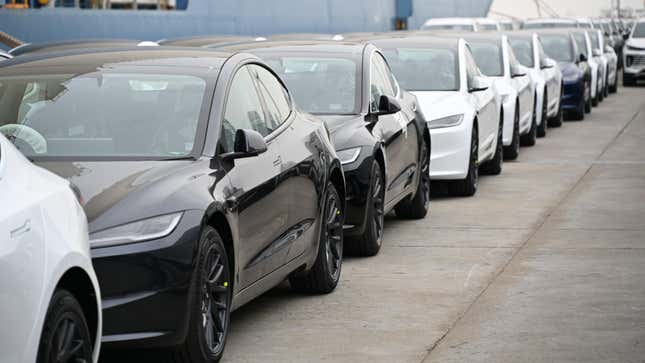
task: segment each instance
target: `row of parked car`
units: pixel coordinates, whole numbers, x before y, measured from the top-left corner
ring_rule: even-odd
[[[560,127],[564,116],[580,120],[617,87],[618,58],[600,29],[577,27],[526,30],[477,32],[434,30],[334,35],[306,34],[265,37],[208,36],[141,43],[126,41],[78,42],[22,46],[11,51],[13,59],[0,62],[0,272],[7,277],[0,282],[0,352],[10,362],[96,362],[100,347],[115,349],[144,348],[162,351],[173,362],[212,362],[222,358],[232,311],[287,279],[294,290],[316,294],[331,293],[339,283],[344,253],[368,257],[378,253],[382,243],[385,215],[393,211],[399,218],[420,219],[428,214],[431,194],[475,195],[480,173],[500,175],[504,161],[518,158],[521,145],[531,146],[552,127]],[[645,22],[638,23],[631,34],[634,39],[645,29]]]

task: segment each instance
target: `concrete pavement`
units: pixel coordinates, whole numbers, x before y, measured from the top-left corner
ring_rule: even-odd
[[[566,122],[562,128],[552,130],[532,148],[523,148],[518,161],[505,164],[502,176],[482,178],[479,192],[474,198],[443,198],[433,200],[430,216],[423,221],[403,221],[388,217],[383,249],[377,257],[346,259],[341,280],[338,290],[328,296],[305,296],[292,293],[285,284],[235,312],[224,362],[338,361],[343,362],[446,362],[591,361],[642,362],[645,356],[645,146],[645,88],[620,89],[582,122]]]

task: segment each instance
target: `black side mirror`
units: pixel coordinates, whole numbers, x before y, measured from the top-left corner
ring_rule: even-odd
[[[236,132],[234,142],[234,151],[222,155],[222,157],[229,160],[242,158],[253,157],[263,153],[267,151],[267,145],[262,135],[256,131],[247,129],[238,129]]]
[[[579,61],[582,62],[586,62],[588,60],[586,56],[586,55],[581,53],[579,57]]]
[[[401,111],[401,107],[397,99],[391,96],[381,95],[379,100],[378,111],[374,114],[379,115],[387,115],[396,113]]]
[[[523,70],[521,66],[512,66],[511,69],[511,77],[514,78],[526,76],[526,72]]]

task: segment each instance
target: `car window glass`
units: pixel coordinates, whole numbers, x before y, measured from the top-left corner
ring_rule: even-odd
[[[561,62],[572,62],[574,59],[572,46],[570,38],[566,35],[546,35],[541,37],[541,41],[545,52],[547,56]]]
[[[256,65],[252,65],[251,68],[257,76],[258,89],[264,100],[267,108],[267,126],[270,132],[276,129],[287,119],[291,111],[290,104],[287,91],[273,74],[263,67]]]
[[[534,66],[533,51],[531,41],[526,39],[510,39],[510,43],[517,58],[521,64],[527,67],[531,68]]]
[[[634,28],[632,36],[634,38],[644,38],[645,36],[645,22],[640,22],[642,23],[638,23]]]
[[[487,76],[503,76],[503,59],[501,51],[501,47],[497,44],[480,42],[471,42],[470,47],[473,57],[482,73]]]
[[[456,50],[444,48],[381,48],[387,59],[397,80],[404,89],[412,91],[455,91],[459,89],[459,68]],[[427,72],[428,67],[432,67],[433,72]]]
[[[370,111],[374,112],[378,111],[378,105],[381,96],[385,95],[390,96],[394,96],[394,91],[388,75],[389,69],[382,57],[378,54],[374,54],[371,60],[370,67]]]
[[[248,68],[246,66],[239,69],[235,75],[229,90],[222,126],[221,146],[225,152],[232,152],[234,142],[235,134],[238,129],[248,129],[256,131],[265,137],[270,133],[266,123],[263,109],[254,83]]]
[[[583,33],[574,33],[574,38],[576,42],[578,50],[579,53],[584,55],[588,58],[588,55],[585,37]]]

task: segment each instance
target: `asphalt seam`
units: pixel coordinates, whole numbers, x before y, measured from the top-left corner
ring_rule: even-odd
[[[445,338],[472,308],[478,302],[481,297],[488,289],[506,269],[515,258],[524,248],[537,234],[542,228],[550,217],[564,201],[566,201],[571,194],[580,184],[589,173],[594,166],[592,161],[588,166],[586,170],[573,185],[552,208],[550,208],[533,232],[520,244],[501,268],[477,295],[475,298],[459,316],[455,320],[441,337],[434,342],[427,350],[420,363],[425,362],[430,356],[432,352]],[[595,160],[599,160],[625,131],[628,126],[636,119],[643,109],[645,104],[643,102],[631,118],[605,146]]]

